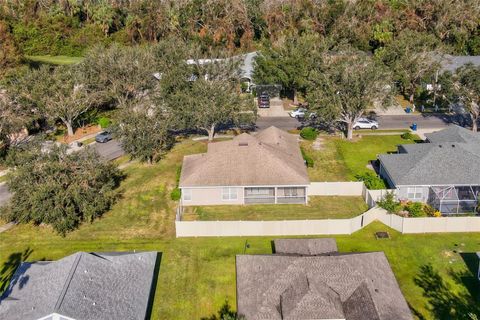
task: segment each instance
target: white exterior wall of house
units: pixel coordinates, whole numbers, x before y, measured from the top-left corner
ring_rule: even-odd
[[[416,202],[420,202],[427,203],[429,198],[429,187],[427,186],[397,186],[397,195],[398,199],[405,199]]]
[[[288,203],[291,201],[297,201],[289,203],[306,203],[308,202],[308,186],[237,186],[235,187],[185,187],[181,188],[182,206],[197,206],[220,205],[242,205],[248,203],[270,203],[275,204]],[[268,188],[272,188],[276,191],[272,195],[271,202],[263,202],[260,194],[258,202],[252,201],[248,202],[245,198],[245,189],[249,189],[252,188],[257,189]],[[295,195],[289,195],[284,188],[297,189]],[[300,202],[298,198],[299,198],[305,198]]]
[[[212,205],[239,205],[244,204],[244,187],[234,187],[230,188],[230,195],[229,200],[224,200],[222,196],[223,191],[224,187],[197,187],[195,188],[182,188],[182,204],[185,206]],[[235,198],[236,193],[236,200]]]

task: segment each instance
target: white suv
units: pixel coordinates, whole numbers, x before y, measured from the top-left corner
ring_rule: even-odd
[[[303,119],[307,113],[307,109],[300,107],[301,108],[297,108],[296,110],[289,113],[292,118]],[[309,114],[309,118],[312,119],[316,117],[316,113],[312,112],[310,113]]]
[[[378,129],[379,126],[377,121],[368,119],[366,118],[360,118],[354,123],[353,127],[355,130],[364,129],[370,129],[374,130]]]

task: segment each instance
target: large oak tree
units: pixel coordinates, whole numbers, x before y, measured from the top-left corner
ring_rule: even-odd
[[[389,73],[383,69],[381,64],[376,63],[374,59],[360,52],[348,51],[340,53],[332,54],[325,57],[323,65],[311,74],[310,85],[306,95],[310,106],[310,111],[316,113],[319,121],[341,123],[345,126],[348,140],[353,138],[353,126],[356,121],[365,114],[368,109],[376,104],[387,106],[391,101],[391,85]]]

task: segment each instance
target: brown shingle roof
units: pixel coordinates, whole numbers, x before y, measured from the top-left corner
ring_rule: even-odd
[[[296,137],[274,127],[270,127],[253,136],[245,133],[237,136],[232,140],[213,143],[209,144],[207,153],[192,155],[184,157],[182,171],[180,179],[180,187],[211,186],[251,186],[274,185],[309,185],[309,179]]]
[[[278,239],[274,240],[275,253],[278,254],[305,255],[321,255],[330,254],[338,252],[336,240],[332,238],[322,238],[304,239],[300,238],[298,239]]]
[[[392,319],[401,320],[413,319],[407,304],[401,292],[388,262],[383,252],[373,252],[369,253],[339,254],[332,256],[254,255],[237,255],[236,260],[237,286],[237,309],[239,314],[250,320],[263,319],[322,319],[343,318],[349,320],[388,320]]]

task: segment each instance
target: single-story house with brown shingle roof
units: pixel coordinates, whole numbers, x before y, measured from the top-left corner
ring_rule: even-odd
[[[297,255],[291,250],[286,254],[260,255],[236,255],[237,311],[240,317],[251,320],[267,319],[272,320],[285,320],[289,319],[302,320],[324,319],[365,320],[413,320],[412,314],[395,278],[384,252],[348,253],[332,253],[330,248],[326,254],[322,253],[324,246],[331,247],[331,243],[323,243],[321,241],[314,243],[307,241],[302,244],[317,247],[313,252],[321,254],[303,254],[308,250],[300,249]],[[303,245],[296,239],[288,239],[282,241],[293,242],[293,245],[283,244],[291,249]],[[274,247],[277,248],[277,240]]]
[[[183,162],[179,185],[182,193],[182,204],[186,206],[191,205],[213,205],[266,203],[270,204],[285,203],[307,203],[307,188],[310,183],[303,157],[296,137],[275,127],[270,127],[254,135],[244,133],[233,138],[232,140],[209,143],[207,153],[185,156]]]

